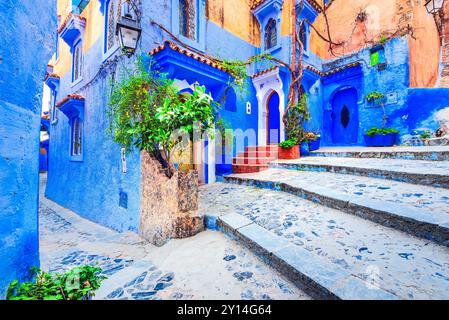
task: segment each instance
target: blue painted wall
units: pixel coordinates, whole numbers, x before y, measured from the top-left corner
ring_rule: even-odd
[[[4,297],[8,285],[13,279],[28,280],[30,266],[39,266],[38,241],[38,200],[39,142],[42,84],[46,69],[46,65],[54,49],[54,42],[53,34],[56,27],[56,1],[41,0],[31,1],[8,1],[0,1],[0,16],[8,18],[0,20],[0,30],[2,30],[2,39],[0,45],[0,109],[2,113],[0,120],[0,272],[0,299]]]
[[[372,127],[382,127],[383,109],[370,106],[366,99],[366,95],[376,90],[386,94],[393,94],[395,98],[385,105],[388,118],[387,126],[395,127],[400,130],[402,135],[408,133],[408,125],[402,116],[404,111],[407,107],[408,85],[409,87],[408,42],[406,37],[401,37],[387,42],[384,47],[387,66],[385,70],[380,70],[370,65],[370,47],[353,54],[323,64],[323,72],[328,72],[354,62],[359,62],[360,66],[349,68],[334,74],[323,77],[321,81],[323,86],[323,100],[322,104],[323,112],[322,145],[333,145],[332,134],[332,107],[333,99],[339,91],[354,88],[357,92],[359,123],[359,131],[356,145],[364,145],[363,134]]]
[[[139,225],[140,197],[140,155],[135,152],[127,155],[127,172],[122,174],[121,161],[121,149],[107,133],[109,121],[106,111],[108,107],[107,99],[111,89],[111,69],[106,70],[99,75],[95,77],[103,60],[103,39],[99,39],[91,49],[84,55],[83,80],[73,87],[71,83],[71,72],[61,78],[57,101],[70,94],[76,92],[85,98],[83,130],[84,140],[83,161],[70,161],[70,132],[69,119],[62,112],[58,112],[58,119],[56,123],[51,125],[48,179],[46,193],[48,198],[77,213],[88,219],[121,232],[130,230],[137,232]],[[117,78],[130,61],[125,57],[117,68]],[[120,206],[120,193],[126,193],[128,197],[127,209]]]

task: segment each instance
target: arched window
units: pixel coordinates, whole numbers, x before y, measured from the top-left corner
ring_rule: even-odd
[[[179,26],[180,34],[189,39],[196,40],[196,0],[179,0]]]
[[[274,19],[270,19],[266,27],[265,32],[265,46],[267,50],[272,48],[276,46],[277,44],[277,29],[276,22]]]

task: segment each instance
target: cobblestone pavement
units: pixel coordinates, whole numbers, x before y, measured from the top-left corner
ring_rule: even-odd
[[[328,190],[332,193],[339,193],[351,196],[355,199],[373,199],[383,201],[387,204],[392,203],[418,208],[422,210],[439,216],[444,222],[445,218],[449,223],[449,189],[428,187],[389,180],[349,175],[324,172],[314,172],[278,169],[270,169],[259,173],[239,175],[241,177],[255,178],[262,180],[284,182],[296,187],[313,190],[317,188],[320,190]]]
[[[218,216],[233,212],[244,216],[279,236],[284,237],[294,244],[324,258],[331,263],[336,264],[357,276],[385,289],[404,299],[449,299],[449,249],[435,244],[354,216],[307,201],[286,193],[230,184],[218,183],[201,187],[200,208],[205,214]],[[379,181],[383,185],[392,187],[393,182]],[[363,189],[376,188],[370,182]],[[438,199],[443,209],[444,199]],[[404,196],[404,201],[410,201],[410,197]],[[389,197],[385,194],[385,201],[389,201]],[[413,195],[417,201],[422,198]],[[323,179],[323,183],[333,183]]]
[[[309,299],[309,297],[243,247],[218,232],[206,231],[193,238],[181,240],[173,240],[163,247],[159,248],[148,243],[134,233],[121,234],[93,223],[46,199],[41,196],[40,213],[40,249],[42,270],[49,271],[62,272],[76,266],[86,264],[99,265],[108,278],[97,293],[96,299],[132,299],[139,300],[174,299]],[[46,179],[42,177],[43,184]]]
[[[447,175],[449,171],[449,161],[435,161],[413,160],[392,159],[384,160],[386,159],[368,158],[354,158],[332,157],[308,157],[295,160],[279,160],[279,162],[289,164],[295,164],[295,163],[307,165],[308,164],[315,165],[338,166],[342,166],[354,168],[366,168],[385,171],[413,173],[420,174],[424,174]],[[274,161],[275,164],[278,161]]]

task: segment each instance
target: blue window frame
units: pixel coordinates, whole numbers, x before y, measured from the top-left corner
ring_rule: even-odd
[[[50,104],[51,112],[51,116],[50,120],[51,124],[52,124],[56,123],[58,118],[57,114],[56,101],[57,94],[55,90],[51,90],[51,97]]]
[[[267,50],[276,47],[278,39],[277,38],[277,25],[275,20],[274,19],[270,19],[267,24],[265,31],[265,47]]]
[[[81,40],[77,42],[73,48],[72,53],[72,82],[76,82],[80,80],[81,80],[83,64],[82,42]]]
[[[81,118],[82,117],[76,116],[78,117],[75,117],[70,120],[71,124],[70,123],[71,133],[70,155],[72,161],[80,161],[82,160],[83,152],[83,122]]]
[[[112,53],[118,48],[116,34],[116,30],[117,18],[120,13],[120,7],[119,9],[115,0],[107,0],[106,3],[105,17],[104,34],[104,54]]]

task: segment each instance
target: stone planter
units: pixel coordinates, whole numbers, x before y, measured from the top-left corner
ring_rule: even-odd
[[[300,149],[299,145],[289,148],[285,148],[279,147],[278,150],[278,155],[279,159],[286,160],[300,159]]]
[[[145,152],[141,152],[141,162],[142,166],[141,171],[141,198],[140,221],[140,233],[145,239],[158,246],[164,245],[168,241],[173,238],[184,238],[193,236],[204,230],[204,217],[198,213],[198,173],[194,171],[185,172],[177,171],[170,180],[165,174],[159,162]]]

